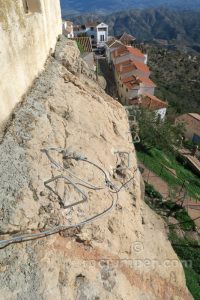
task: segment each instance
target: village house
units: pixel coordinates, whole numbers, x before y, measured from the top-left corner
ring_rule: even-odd
[[[150,79],[145,77],[139,77],[131,76],[121,80],[121,81],[118,85],[118,94],[120,95],[120,99],[123,105],[129,105],[130,99],[132,99],[136,98],[142,94],[149,93],[147,94],[154,95],[154,91],[156,86],[154,82]]]
[[[117,84],[119,84],[123,78],[131,77],[133,75],[137,77],[144,77],[148,78],[150,75],[150,71],[148,67],[148,66],[143,63],[129,59],[118,64],[116,64],[114,65],[114,69],[116,81]]]
[[[63,20],[62,22],[63,34],[64,35],[68,38],[74,38],[73,23],[73,22]]]
[[[114,38],[110,39],[105,43],[105,51],[108,64],[110,64],[112,61],[112,55],[113,51],[117,50],[117,49],[122,47],[124,46],[122,42],[118,40],[117,40]]]
[[[142,63],[147,64],[147,55],[142,53],[140,50],[131,46],[123,46],[113,51],[111,56],[112,58],[113,64],[118,64],[124,61],[131,59],[135,61],[141,62]]]
[[[129,34],[127,34],[126,32],[117,38],[113,37],[110,37],[108,41],[105,43],[106,55],[108,63],[110,64],[112,59],[112,55],[113,51],[118,50],[116,49],[122,48],[129,45],[130,47],[136,39],[136,38]]]
[[[82,25],[75,25],[74,28],[74,35],[75,37],[82,36],[87,36],[91,38],[93,47],[101,47],[105,45],[105,44],[108,40],[108,25],[104,23],[99,23],[92,22]]]
[[[189,113],[180,116],[176,118],[176,125],[177,123],[181,123],[185,124],[185,128],[186,130],[185,135],[186,139],[192,140],[192,141],[196,143],[200,143],[200,114],[194,113]]]
[[[161,120],[164,120],[166,115],[168,104],[168,103],[161,100],[155,96],[146,93],[139,96],[138,99],[134,99],[130,100],[129,105],[134,105],[136,106],[145,108],[151,111],[155,112],[156,115],[160,117]]]

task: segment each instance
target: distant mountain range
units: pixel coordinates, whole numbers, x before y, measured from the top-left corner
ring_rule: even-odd
[[[95,0],[97,1],[91,0],[61,0],[61,4],[63,15],[75,14],[91,12],[106,13],[110,13],[118,11],[125,10],[133,8],[139,9],[152,8],[164,7],[177,10],[200,10],[200,0],[142,0]]]
[[[103,16],[100,14],[83,14],[79,16],[67,16],[73,21],[77,23],[84,23],[87,21],[105,21],[109,26],[109,31],[110,35],[119,35],[125,32],[131,33],[133,35],[137,38],[138,42],[148,41],[153,41],[162,44],[180,47],[185,47],[185,49],[189,48],[194,50],[200,52],[200,12],[190,11],[177,11],[161,8],[159,9],[154,9],[132,10],[114,13]]]

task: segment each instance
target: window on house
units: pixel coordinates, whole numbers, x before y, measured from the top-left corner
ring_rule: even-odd
[[[91,35],[91,39],[94,39],[94,35]]]
[[[128,93],[128,88],[126,90]]]
[[[40,13],[41,11],[41,5],[40,0],[22,0],[24,9],[24,11],[26,14],[31,13],[36,13],[36,12]]]
[[[23,4],[24,11],[27,15],[29,11],[28,6],[27,0],[22,0]]]
[[[94,27],[91,27],[90,30],[93,31],[94,31]]]
[[[107,28],[98,28],[98,31],[107,31]]]
[[[100,35],[100,40],[102,43],[105,39],[104,35]]]

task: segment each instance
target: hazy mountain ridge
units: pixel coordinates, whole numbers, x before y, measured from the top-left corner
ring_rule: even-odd
[[[192,0],[194,1],[188,0],[183,1],[181,0],[151,0],[153,1],[145,0],[100,0],[95,1],[91,0],[87,0],[87,5],[85,0],[80,0],[75,1],[71,0],[61,0],[61,4],[62,8],[64,14],[74,13],[89,12],[102,12],[106,13],[107,12],[111,13],[111,12],[129,9],[134,8],[140,9],[151,8],[165,7],[178,10],[200,10],[200,0]]]

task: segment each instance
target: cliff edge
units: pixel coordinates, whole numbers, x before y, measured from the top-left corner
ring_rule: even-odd
[[[143,186],[129,129],[128,119],[124,108],[104,92],[94,80],[94,75],[79,57],[79,51],[73,42],[60,38],[54,56],[47,61],[45,70],[36,80],[28,94],[14,112],[0,145],[0,221],[0,299],[59,300],[59,299],[78,300],[116,299],[137,300],[188,300],[192,298],[186,287],[183,269],[168,240],[164,223],[143,201]],[[42,233],[44,237],[36,240],[37,235]]]

